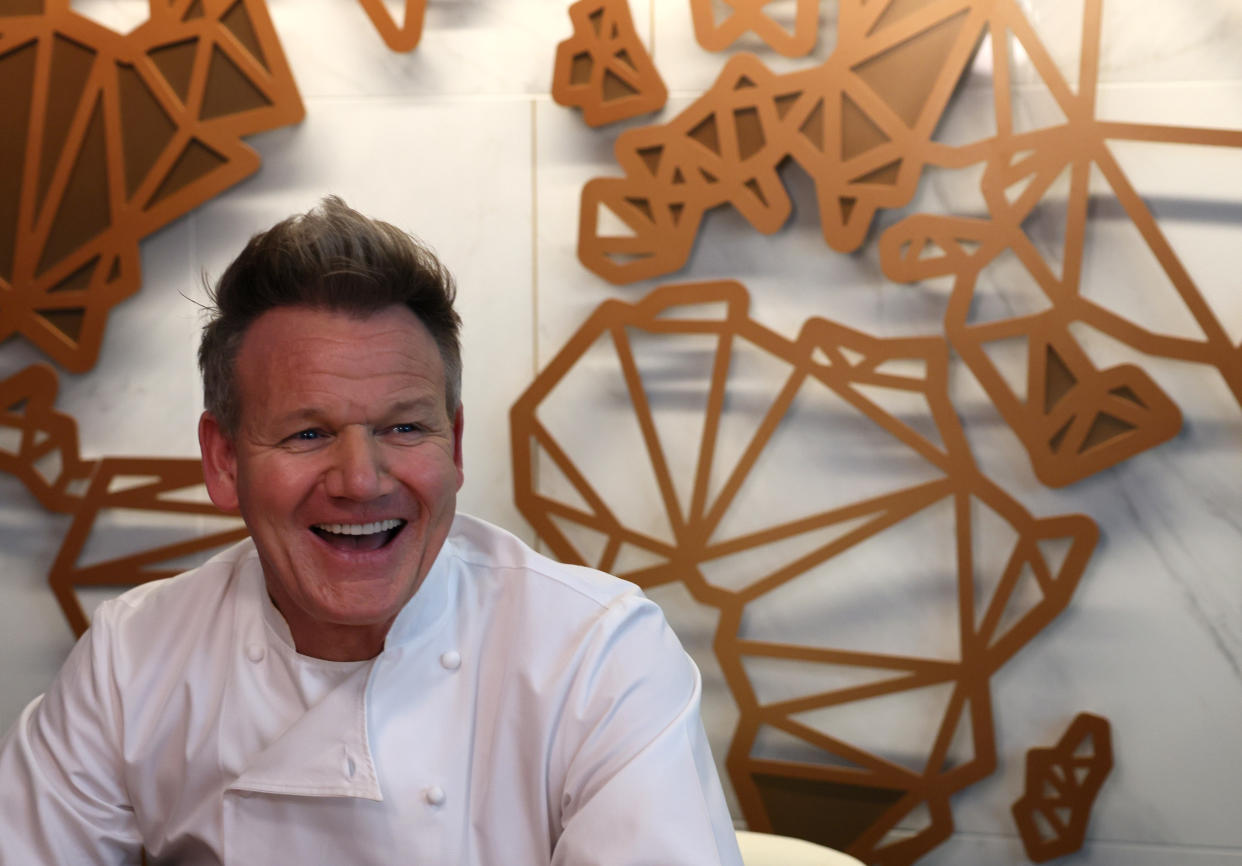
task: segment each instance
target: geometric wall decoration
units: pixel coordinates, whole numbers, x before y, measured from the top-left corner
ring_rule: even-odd
[[[1212,365],[1242,405],[1242,353],[1176,254],[1112,152],[1112,142],[1135,141],[1242,148],[1242,132],[1101,121],[1096,117],[1101,1],[1086,0],[1077,89],[1071,88],[1013,0],[975,0],[969,3],[842,4],[839,44],[827,62],[815,69],[776,75],[749,54],[732,57],[712,89],[668,124],[626,131],[615,146],[625,178],[594,178],[583,187],[578,256],[592,270],[617,284],[668,272],[684,266],[706,210],[731,203],[760,231],[774,233],[786,222],[792,206],[777,169],[788,158],[804,167],[816,185],[823,236],[834,249],[850,252],[862,244],[876,211],[908,204],[925,166],[959,169],[981,164],[986,218],[917,213],[886,230],[878,247],[885,275],[902,283],[951,274],[957,282],[945,316],[945,333],[1021,441],[1040,480],[1051,486],[1069,485],[1172,438],[1182,426],[1180,410],[1142,368],[1131,363],[1099,369],[1082,345],[1076,330],[1084,325],[1147,354]],[[1102,187],[1110,191],[1149,249],[1199,331],[1190,337],[1142,326],[1126,306],[1102,302],[1082,280],[1089,203]],[[953,86],[983,34],[991,37],[995,136],[963,145],[947,146],[931,138]],[[997,321],[976,321],[975,293],[980,275],[1003,254],[1015,256],[1043,293],[1041,310]],[[1012,53],[1025,57],[1055,102],[1059,118],[1043,128],[1018,131],[1010,92]],[[1030,215],[1061,195],[1061,181],[1068,181],[1064,237],[1050,249],[1036,244],[1025,230]],[[1025,382],[1008,381],[992,357],[1002,344],[1025,354]],[[606,209],[619,219],[629,235],[601,236],[600,211]]]
[[[1080,713],[1054,747],[1032,749],[1027,753],[1025,793],[1011,808],[1028,856],[1034,862],[1044,862],[1079,850],[1084,841],[1091,808],[1102,785],[1113,766],[1110,724],[1107,719],[1086,713]]]
[[[107,457],[100,460],[50,570],[47,580],[75,634],[81,635],[90,623],[76,591],[84,588],[106,587],[121,590],[152,580],[171,577],[198,565],[215,553],[250,534],[239,516],[221,513],[205,495],[201,463],[198,458],[129,458]]]
[[[80,504],[81,496],[97,464],[80,459],[76,423],[72,417],[54,410],[53,406],[58,389],[57,373],[48,364],[36,364],[0,381],[0,429],[5,435],[0,441],[0,471],[15,475],[44,507],[55,512],[70,513]]]
[[[383,0],[358,0],[388,47],[395,52],[407,52],[415,49],[421,38],[427,0],[405,0],[404,23],[398,27]]]
[[[1074,93],[1023,21],[1013,21],[1013,32],[1060,109],[1062,123],[1028,132],[1015,132],[1009,89],[998,86],[994,92],[997,136],[953,151],[953,165],[984,164],[981,189],[987,208],[986,219],[920,214],[906,218],[883,233],[879,247],[886,276],[903,283],[949,274],[956,280],[945,314],[945,333],[1026,448],[1037,476],[1050,487],[1068,485],[1175,436],[1182,418],[1173,401],[1134,363],[1096,370],[1073,332],[1085,326],[1148,354],[1215,367],[1242,406],[1242,347],[1234,344],[1218,316],[1181,261],[1113,153],[1113,142],[1138,141],[1242,148],[1242,131],[1109,122],[1095,119],[1100,3],[1087,2],[1078,90]],[[1092,179],[1107,187],[1163,272],[1169,294],[1179,296],[1198,333],[1189,337],[1143,325],[1138,310],[1100,300],[1083,277],[1089,206],[1100,194]],[[979,320],[976,299],[980,274],[1004,253],[1015,257],[1043,294],[1039,311],[997,320]],[[1050,249],[1037,247],[1023,226],[1037,207],[1059,205],[1053,182],[1068,178],[1069,194],[1063,201],[1065,232],[1061,243]],[[991,353],[1004,344],[1024,346],[1028,370],[1024,391],[1003,377]],[[994,65],[998,82],[1010,79],[1010,55],[994,43]]]
[[[730,0],[728,14],[716,18],[716,3],[711,0],[690,0],[691,9],[696,39],[705,50],[717,52],[726,48],[747,32],[752,32],[777,53],[790,57],[804,56],[811,51],[818,35],[819,15],[819,0],[796,0],[792,32],[778,20],[765,13],[763,7],[770,4],[771,0]]]
[[[954,87],[972,57],[987,22],[989,0],[886,4],[841,0],[836,50],[821,66],[775,75],[754,55],[740,54],[729,59],[712,88],[667,124],[629,130],[618,137],[614,150],[625,177],[592,179],[584,186],[580,207],[579,257],[587,268],[617,285],[669,273],[685,265],[706,210],[725,204],[733,205],[759,232],[777,232],[791,214],[791,204],[777,169],[788,159],[798,164],[815,182],[823,237],[833,249],[848,253],[862,244],[876,211],[908,204],[924,167],[940,154],[931,139]],[[630,230],[628,235],[600,236],[599,209],[606,208]]]
[[[71,11],[69,0],[49,0],[0,11],[0,105],[4,106],[5,133],[0,139],[0,341],[19,333],[66,369],[80,373],[94,365],[110,308],[140,288],[139,240],[257,170],[260,157],[242,142],[242,136],[299,121],[305,112],[262,0],[151,0],[150,20],[123,36]]]
[[[38,363],[0,382],[0,442],[16,441],[12,448],[0,446],[0,470],[17,476],[45,508],[75,515],[49,574],[48,581],[73,631],[80,636],[90,624],[75,590],[85,587],[127,588],[149,580],[172,576],[197,564],[217,550],[248,535],[239,517],[220,512],[206,497],[199,458],[106,458],[86,462],[79,457],[76,421],[51,407],[57,390],[56,372],[48,365]]]
[[[516,502],[555,557],[609,571],[649,589],[676,583],[719,615],[713,648],[740,715],[726,763],[748,827],[843,849],[868,863],[910,864],[952,833],[950,797],[995,770],[997,758],[989,678],[1067,606],[1097,541],[1098,527],[1084,514],[1037,519],[978,470],[947,394],[949,348],[941,337],[881,339],[814,317],[793,341],[749,319],[747,290],[732,281],[664,286],[634,304],[607,300],[581,327],[512,407],[511,424]]]
[[[667,101],[667,89],[634,27],[626,0],[580,0],[568,8],[574,28],[574,35],[558,44],[551,95],[559,105],[582,108],[585,123],[594,127],[658,110]]]
[[[845,253],[860,247],[877,210],[908,205],[925,166],[960,167],[1006,147],[1011,162],[997,168],[1017,180],[1020,174],[1072,166],[1076,202],[1086,202],[1086,164],[1094,162],[1143,234],[1205,332],[1202,347],[1156,335],[1143,339],[1150,353],[1208,361],[1225,375],[1235,396],[1242,400],[1242,364],[1238,347],[1230,343],[1166,243],[1159,241],[1156,224],[1107,151],[1105,141],[1123,139],[1242,146],[1242,132],[1099,122],[1094,119],[1101,0],[1085,0],[1081,75],[1076,94],[1062,79],[1018,2],[1011,0],[872,2],[841,0],[835,52],[819,67],[776,75],[751,55],[734,55],[708,91],[669,123],[626,131],[614,146],[623,177],[593,178],[581,195],[578,256],[587,269],[618,285],[674,272],[686,264],[706,210],[728,204],[764,234],[778,231],[792,211],[777,169],[788,159],[800,166],[815,183],[822,232],[829,247]],[[1063,127],[953,149],[932,137],[955,85],[984,34],[990,36],[994,59],[998,127],[1009,125],[1009,49],[1011,37],[1017,39],[1068,119]],[[1026,197],[999,223],[1009,233],[1032,199]],[[1166,413],[1145,432],[1149,446],[1171,427]],[[605,235],[600,210],[608,210],[625,229]],[[1100,311],[1093,318],[1117,322],[1124,312]],[[1094,461],[1088,459],[1064,478],[1080,477]],[[1025,149],[1042,151],[1027,162]],[[1065,440],[1053,452],[1074,445]],[[1071,247],[1066,264],[1076,263]]]
[[[1039,480],[1054,488],[1071,484],[1174,437],[1183,420],[1177,406],[1141,368],[1131,363],[1098,370],[1069,329],[1083,307],[1073,301],[1073,288],[1047,279],[1047,269],[1035,271],[1054,301],[1048,309],[1028,315],[978,323],[970,321],[976,274],[1009,240],[994,226],[916,217],[903,221],[884,235],[881,245],[886,274],[897,280],[932,277],[952,262],[961,268],[945,321],[946,336],[981,383],[999,412],[1021,441]],[[1017,343],[1025,359],[1027,375],[1020,392],[1001,372],[988,351],[997,344]],[[1040,256],[1028,239],[1017,240],[1025,255]],[[953,252],[944,256],[927,251],[930,245]],[[962,253],[963,240],[976,250],[969,255]]]

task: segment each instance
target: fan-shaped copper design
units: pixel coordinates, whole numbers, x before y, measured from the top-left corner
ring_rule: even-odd
[[[728,13],[717,18],[717,7],[713,0],[689,0],[696,39],[706,51],[719,51],[727,48],[746,33],[752,32],[778,53],[791,57],[803,56],[813,49],[818,35],[819,15],[819,0],[796,0],[792,31],[766,12],[764,7],[772,6],[772,0],[728,0]]]
[[[38,14],[0,13],[0,102],[5,108],[6,134],[0,137],[0,340],[19,333],[68,370],[83,371],[95,364],[109,309],[140,287],[138,241],[258,169],[259,156],[242,142],[242,136],[299,121],[304,112],[263,0],[151,0],[151,19],[126,36],[119,35],[70,10],[69,0],[47,0]]]
[[[1054,747],[1031,749],[1027,754],[1025,794],[1011,807],[1027,854],[1033,862],[1043,862],[1078,851],[1084,842],[1091,809],[1102,785],[1113,767],[1110,722],[1102,717],[1081,712]]]
[[[581,107],[586,124],[594,127],[658,110],[667,101],[667,89],[635,30],[626,0],[580,0],[568,8],[574,28],[573,36],[558,45],[552,87],[553,98],[560,106]]]
[[[868,863],[909,864],[951,833],[950,796],[996,768],[988,678],[1067,605],[1095,544],[1099,530],[1085,515],[1036,519],[977,470],[946,393],[948,346],[936,338],[877,339],[824,319],[810,319],[792,342],[749,319],[746,291],[736,282],[664,286],[634,305],[612,300],[601,305],[512,408],[516,500],[521,511],[558,557],[615,572],[647,588],[682,581],[696,599],[721,611],[714,648],[741,715],[728,757],[729,772],[750,828],[798,836],[846,850]],[[936,695],[925,738],[875,748],[865,740],[913,713],[930,692]],[[800,666],[796,688],[780,696],[766,692],[775,680],[751,670],[770,663]],[[899,822],[924,809],[930,822],[913,835],[889,835]],[[815,643],[791,643],[785,622],[814,623]],[[558,436],[558,423],[582,434],[582,417],[594,418],[590,442]],[[626,426],[645,451],[645,462],[616,445]],[[841,730],[833,720],[838,712],[861,713],[870,724]],[[816,464],[821,448],[837,468],[833,473]],[[876,629],[875,619],[888,616],[901,625]],[[620,464],[625,473],[601,473],[601,466]],[[888,582],[909,580],[900,593]],[[779,755],[764,743],[782,741]]]
[[[816,183],[822,231],[829,246],[846,253],[862,245],[876,210],[904,206],[913,195],[923,167],[938,155],[931,135],[992,14],[992,0],[943,0],[889,4],[842,0],[837,49],[822,66],[776,75],[756,57],[742,53],[731,58],[710,90],[667,124],[627,131],[618,138],[615,151],[625,178],[594,178],[584,186],[581,203],[578,254],[585,267],[617,284],[673,272],[685,265],[705,211],[729,203],[763,233],[776,232],[790,215],[791,204],[777,171],[786,158],[799,164]],[[599,208],[609,208],[630,230],[631,236],[602,236],[599,227]]]

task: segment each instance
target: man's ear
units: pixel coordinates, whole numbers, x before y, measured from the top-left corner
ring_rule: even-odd
[[[464,481],[462,442],[464,423],[463,408],[459,406],[456,411],[453,421],[454,461],[457,471],[457,488],[459,491]]]
[[[237,481],[237,460],[232,439],[226,435],[213,415],[205,411],[200,417],[198,432],[205,484],[212,502],[220,509],[227,512],[237,512],[239,504]]]

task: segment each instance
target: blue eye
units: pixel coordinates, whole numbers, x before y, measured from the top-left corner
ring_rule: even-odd
[[[320,438],[320,434],[319,431],[308,429],[297,433],[291,438],[303,441],[311,441]]]
[[[393,432],[401,434],[414,433],[420,429],[418,425],[410,423],[405,423],[403,424],[396,424],[391,428]]]

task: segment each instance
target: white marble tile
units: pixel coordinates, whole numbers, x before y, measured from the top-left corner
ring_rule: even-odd
[[[438,99],[485,94],[546,94],[550,91],[556,45],[573,33],[565,0],[528,0],[519,4],[494,0],[431,0],[427,3],[422,37],[417,49],[406,54],[389,51],[356,0],[270,0],[272,15],[303,97],[332,96],[370,98],[380,94]],[[630,4],[637,32],[645,41],[648,29],[647,3],[637,0]]]
[[[139,291],[112,309],[96,365],[84,374],[61,374],[57,408],[77,418],[82,455],[93,458],[105,456],[179,456],[197,454],[196,419],[202,403],[195,354],[200,324],[197,307],[186,298],[196,293],[198,278],[191,261],[193,245],[191,224],[183,219],[164,228],[142,243],[142,285]]]
[[[1237,46],[1242,34],[1242,7],[1230,1],[1195,3],[1189,6],[1168,5],[1154,0],[1134,0],[1122,3],[1104,1],[1101,26],[1101,79],[1108,82],[1165,83],[1237,82],[1242,76],[1242,69],[1237,60]],[[1046,7],[1057,4],[1031,4]]]
[[[1090,841],[1080,851],[1053,861],[1066,866],[1168,866],[1174,864],[1189,866],[1236,866],[1242,862],[1242,852],[1205,846],[1139,845],[1112,840]],[[961,864],[1004,864],[1029,862],[1018,837],[978,835],[959,833],[918,861],[921,866],[957,866]]]
[[[68,516],[47,513],[13,475],[1,474],[0,480],[0,648],[0,729],[7,730],[25,705],[44,690],[63,662],[75,640],[45,579],[71,521]]]
[[[538,330],[537,363],[542,368],[576,327],[604,300],[610,297],[639,297],[642,288],[618,289],[585,268],[576,257],[581,186],[592,176],[618,173],[611,149],[619,130],[650,121],[646,118],[594,131],[586,126],[578,112],[558,105],[546,98],[535,102],[537,201],[537,314]]]

